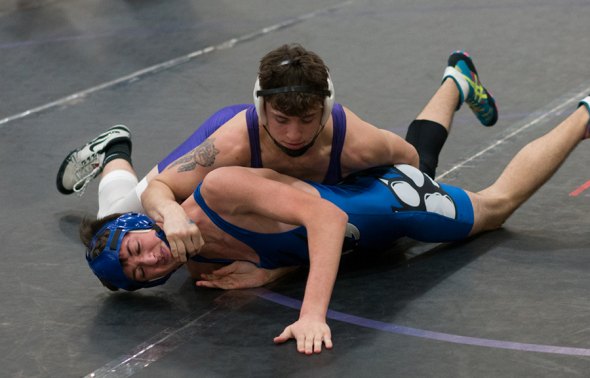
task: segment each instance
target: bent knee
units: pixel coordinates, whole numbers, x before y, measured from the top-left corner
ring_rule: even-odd
[[[495,230],[501,228],[506,221],[514,211],[514,207],[509,198],[498,194],[481,192],[479,193],[468,193],[472,202],[474,213],[474,225],[470,234],[474,235],[481,232]]]

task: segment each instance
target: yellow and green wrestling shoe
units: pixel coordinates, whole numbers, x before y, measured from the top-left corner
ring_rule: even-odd
[[[449,78],[453,79],[459,89],[460,99],[457,111],[463,103],[466,102],[475,115],[484,126],[492,126],[497,122],[498,116],[498,112],[494,98],[489,92],[481,83],[479,77],[472,60],[467,52],[459,50],[452,53],[448,60],[448,65],[444,72],[443,81]]]

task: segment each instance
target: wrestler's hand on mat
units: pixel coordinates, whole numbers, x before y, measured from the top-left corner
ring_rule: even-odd
[[[163,229],[169,244],[172,257],[178,261],[183,263],[187,261],[187,258],[195,255],[203,243],[200,231],[194,222],[187,217],[184,213],[173,216],[167,216],[164,221]]]
[[[240,289],[260,287],[269,283],[296,269],[298,267],[290,267],[274,269],[270,270],[257,267],[255,264],[244,261],[236,261],[228,265],[214,271],[209,274],[201,274],[201,279],[196,282],[196,286],[223,289]]]
[[[333,347],[330,329],[324,319],[320,319],[301,317],[298,321],[285,328],[283,332],[278,336],[274,338],[275,344],[283,343],[292,338],[296,339],[298,352],[310,355],[313,353],[320,353],[322,348],[322,343],[325,344],[326,349],[330,349]]]

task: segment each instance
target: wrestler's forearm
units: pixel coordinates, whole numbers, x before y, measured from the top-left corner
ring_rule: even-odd
[[[339,265],[343,241],[348,217],[341,211],[332,205],[331,208],[326,208],[317,212],[323,214],[315,218],[314,224],[306,225],[308,234],[310,265],[304,298],[299,318],[310,317],[318,319],[325,319],[337,274]]]
[[[389,149],[390,160],[387,164],[407,164],[419,168],[419,156],[415,147],[396,134],[393,133],[387,130],[380,130],[384,136]]]
[[[159,190],[166,185],[153,181],[149,185],[142,198],[145,202],[145,209],[150,217],[160,224],[166,235],[167,245],[170,249],[172,257],[182,263],[186,262],[188,257],[193,256],[203,244],[203,239],[197,226],[189,217],[184,208],[179,204],[176,201],[170,193],[170,189]],[[195,201],[192,197],[186,201]]]
[[[169,216],[176,214],[182,210],[176,199],[172,189],[165,184],[154,178],[149,184],[145,191],[142,193],[141,200],[144,209],[149,216],[158,222],[162,222]]]

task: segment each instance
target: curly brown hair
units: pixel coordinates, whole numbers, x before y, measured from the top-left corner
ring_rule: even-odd
[[[302,85],[321,91],[328,91],[328,68],[317,54],[304,48],[298,44],[286,44],[266,54],[261,60],[258,73],[260,88],[267,89]],[[289,116],[303,117],[313,110],[322,107],[325,98],[319,94],[295,92],[268,95],[264,97],[265,101],[270,103],[272,107]]]

